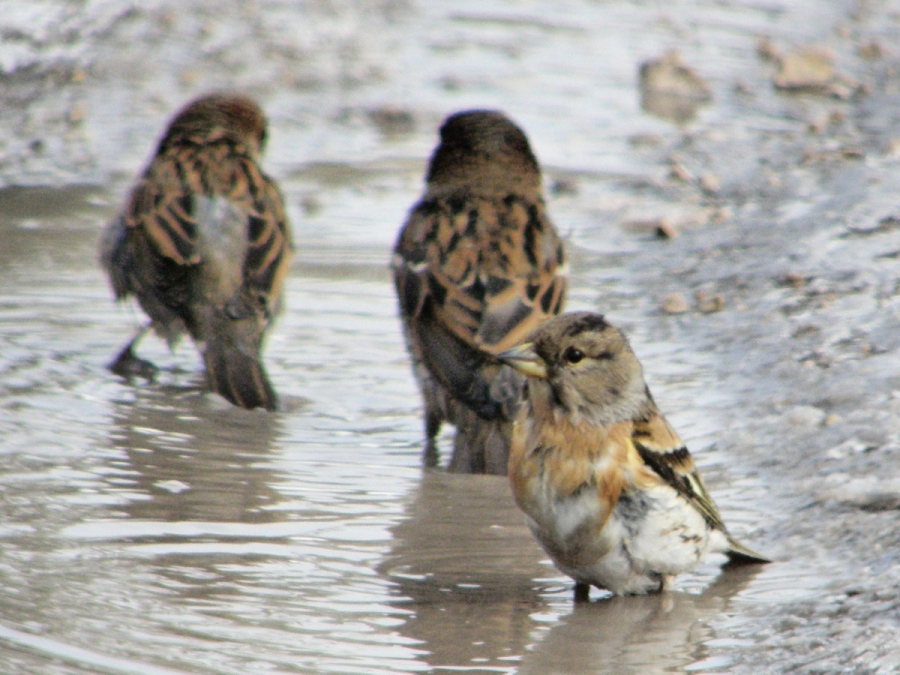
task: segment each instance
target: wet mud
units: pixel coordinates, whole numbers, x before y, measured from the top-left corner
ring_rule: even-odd
[[[9,7],[0,21],[0,234],[0,660],[4,671],[29,674],[142,673],[401,673],[449,671],[528,673],[891,673],[900,669],[900,130],[900,6],[888,0],[712,1],[419,2],[404,0],[296,3],[48,2]],[[544,168],[550,214],[571,246],[573,270],[569,308],[601,310],[629,334],[659,405],[687,443],[735,536],[776,559],[770,566],[725,569],[714,555],[664,596],[571,602],[571,582],[553,569],[529,535],[502,479],[423,470],[419,398],[404,350],[386,263],[395,234],[421,189],[424,166],[443,116],[472,107],[503,109],[525,129]],[[154,384],[120,381],[104,367],[143,319],[137,307],[115,305],[97,262],[97,240],[173,112],[198,93],[236,87],[257,97],[272,120],[266,167],[282,183],[295,232],[298,256],[286,284],[287,310],[272,330],[264,358],[285,410],[274,414],[238,410],[203,392],[199,357],[189,343],[170,353],[162,342],[148,338],[141,351],[163,368]],[[641,79],[641,67],[676,52],[675,82]]]

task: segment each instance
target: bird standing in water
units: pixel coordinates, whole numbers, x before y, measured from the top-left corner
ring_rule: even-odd
[[[255,101],[240,95],[216,93],[195,100],[178,113],[166,131],[151,162],[132,190],[122,213],[106,227],[101,245],[101,263],[107,272],[117,300],[134,295],[151,320],[123,349],[109,367],[118,375],[152,377],[157,367],[133,353],[140,338],[152,327],[173,346],[185,331],[191,336],[203,357],[209,387],[236,405],[249,409],[260,407],[270,410],[277,408],[277,397],[262,363],[260,353],[265,332],[279,310],[282,285],[292,257],[291,235],[279,187],[258,165],[266,141],[267,120]]]
[[[693,569],[708,552],[726,553],[733,561],[763,563],[769,560],[732,539],[684,444],[656,406],[643,377],[642,368],[624,335],[598,314],[581,312],[562,315],[542,325],[525,342],[499,356],[528,377],[525,400],[514,430],[508,471],[515,500],[525,513],[531,530],[558,568],[576,581],[575,599],[586,600],[591,585],[622,595],[668,590],[675,575]]]
[[[467,111],[447,117],[440,130],[440,142],[430,161],[424,195],[411,211],[395,245],[392,266],[406,340],[423,396],[427,458],[436,461],[436,437],[444,420],[456,426],[455,448],[449,466],[450,471],[506,474],[510,434],[524,379],[513,369],[497,361],[495,355],[511,348],[562,308],[567,286],[564,247],[545,210],[539,165],[523,132],[502,113],[490,111]]]

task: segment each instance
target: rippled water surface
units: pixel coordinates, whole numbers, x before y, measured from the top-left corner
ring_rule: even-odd
[[[645,301],[625,263],[647,237],[610,225],[611,218],[658,217],[666,202],[652,186],[667,168],[628,142],[636,135],[671,137],[675,125],[641,113],[636,88],[637,63],[676,44],[715,87],[718,105],[705,113],[729,128],[734,95],[724,71],[760,75],[755,45],[760,34],[815,33],[846,2],[577,2],[510,2],[380,3],[373,32],[350,4],[262,2],[247,10],[285,70],[261,73],[271,85],[261,99],[274,116],[270,165],[288,197],[299,253],[287,285],[287,306],[267,344],[266,362],[285,409],[275,414],[241,411],[202,391],[199,358],[187,342],[172,355],[155,337],[146,339],[141,352],[162,367],[157,383],[124,383],[104,367],[144,318],[135,306],[116,306],[95,260],[99,227],[111,216],[169,114],[185,97],[169,86],[179,76],[184,87],[204,71],[177,49],[145,85],[157,88],[157,110],[133,110],[115,79],[86,91],[88,112],[106,95],[110,111],[88,119],[77,147],[99,147],[95,158],[63,168],[67,185],[110,171],[114,178],[89,187],[6,189],[0,196],[0,665],[8,673],[388,673],[421,672],[625,673],[726,671],[743,640],[719,637],[707,624],[737,622],[745,609],[794,601],[820,591],[827,571],[780,564],[722,572],[717,558],[679,579],[672,595],[572,605],[570,584],[544,558],[513,505],[504,479],[422,471],[419,399],[401,339],[386,263],[396,230],[417,194],[438,121],[447,113],[468,106],[503,107],[527,129],[551,182],[576,180],[579,190],[551,192],[550,211],[570,240],[575,264],[571,307],[602,307],[630,330],[639,323]],[[641,329],[632,332],[658,397],[693,449],[724,514],[736,533],[753,532],[776,505],[761,502],[762,481],[712,449],[733,400],[716,387],[709,357]],[[225,43],[245,30],[234,7],[216,19],[208,9],[180,23],[173,6],[157,2],[159,40],[206,20],[203,58],[230,63]],[[412,110],[415,127],[399,131],[372,126],[364,111],[381,106]],[[769,94],[761,94],[752,124],[776,130],[785,124]],[[321,47],[322,62],[307,54],[291,80],[290,36]],[[101,49],[124,43],[145,11],[134,10]],[[112,21],[114,3],[88,3],[87,7]]]

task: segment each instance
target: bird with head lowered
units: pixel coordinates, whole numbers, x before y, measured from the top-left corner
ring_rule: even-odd
[[[729,533],[696,468],[689,451],[657,407],[644,380],[642,367],[623,333],[598,314],[579,312],[556,317],[536,330],[526,342],[498,356],[528,378],[525,399],[512,436],[509,475],[515,500],[525,513],[532,532],[559,569],[576,581],[575,599],[587,599],[591,585],[619,595],[641,594],[669,589],[676,574],[692,570],[708,552],[724,553],[734,561],[762,563],[769,560],[735,540]]]
[[[397,239],[391,263],[406,340],[423,397],[427,457],[436,462],[436,437],[444,421],[457,427],[450,471],[506,474],[510,434],[524,379],[514,370],[494,357],[517,343],[562,308],[567,286],[564,246],[546,212],[539,165],[522,130],[500,112],[468,110],[448,117],[440,129],[440,143],[430,160],[425,194],[411,211]]]
[[[117,300],[134,295],[151,320],[122,350],[109,368],[124,377],[139,375],[152,378],[157,367],[134,354],[138,342],[151,326],[173,346],[186,331],[193,339],[202,355],[209,388],[240,407],[275,409],[279,403],[260,356],[264,335],[280,308],[281,289],[292,258],[291,234],[281,193],[274,181],[258,165],[267,135],[267,121],[256,102],[244,96],[221,93],[200,97],[181,110],[170,124],[146,170],[131,191],[122,213],[106,227],[101,244],[101,262],[108,274]]]

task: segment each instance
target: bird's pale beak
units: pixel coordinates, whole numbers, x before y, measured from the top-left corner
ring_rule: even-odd
[[[545,361],[537,355],[533,348],[533,344],[529,342],[517,346],[501,353],[497,357],[502,361],[527,376],[542,379],[547,379],[548,375]]]

